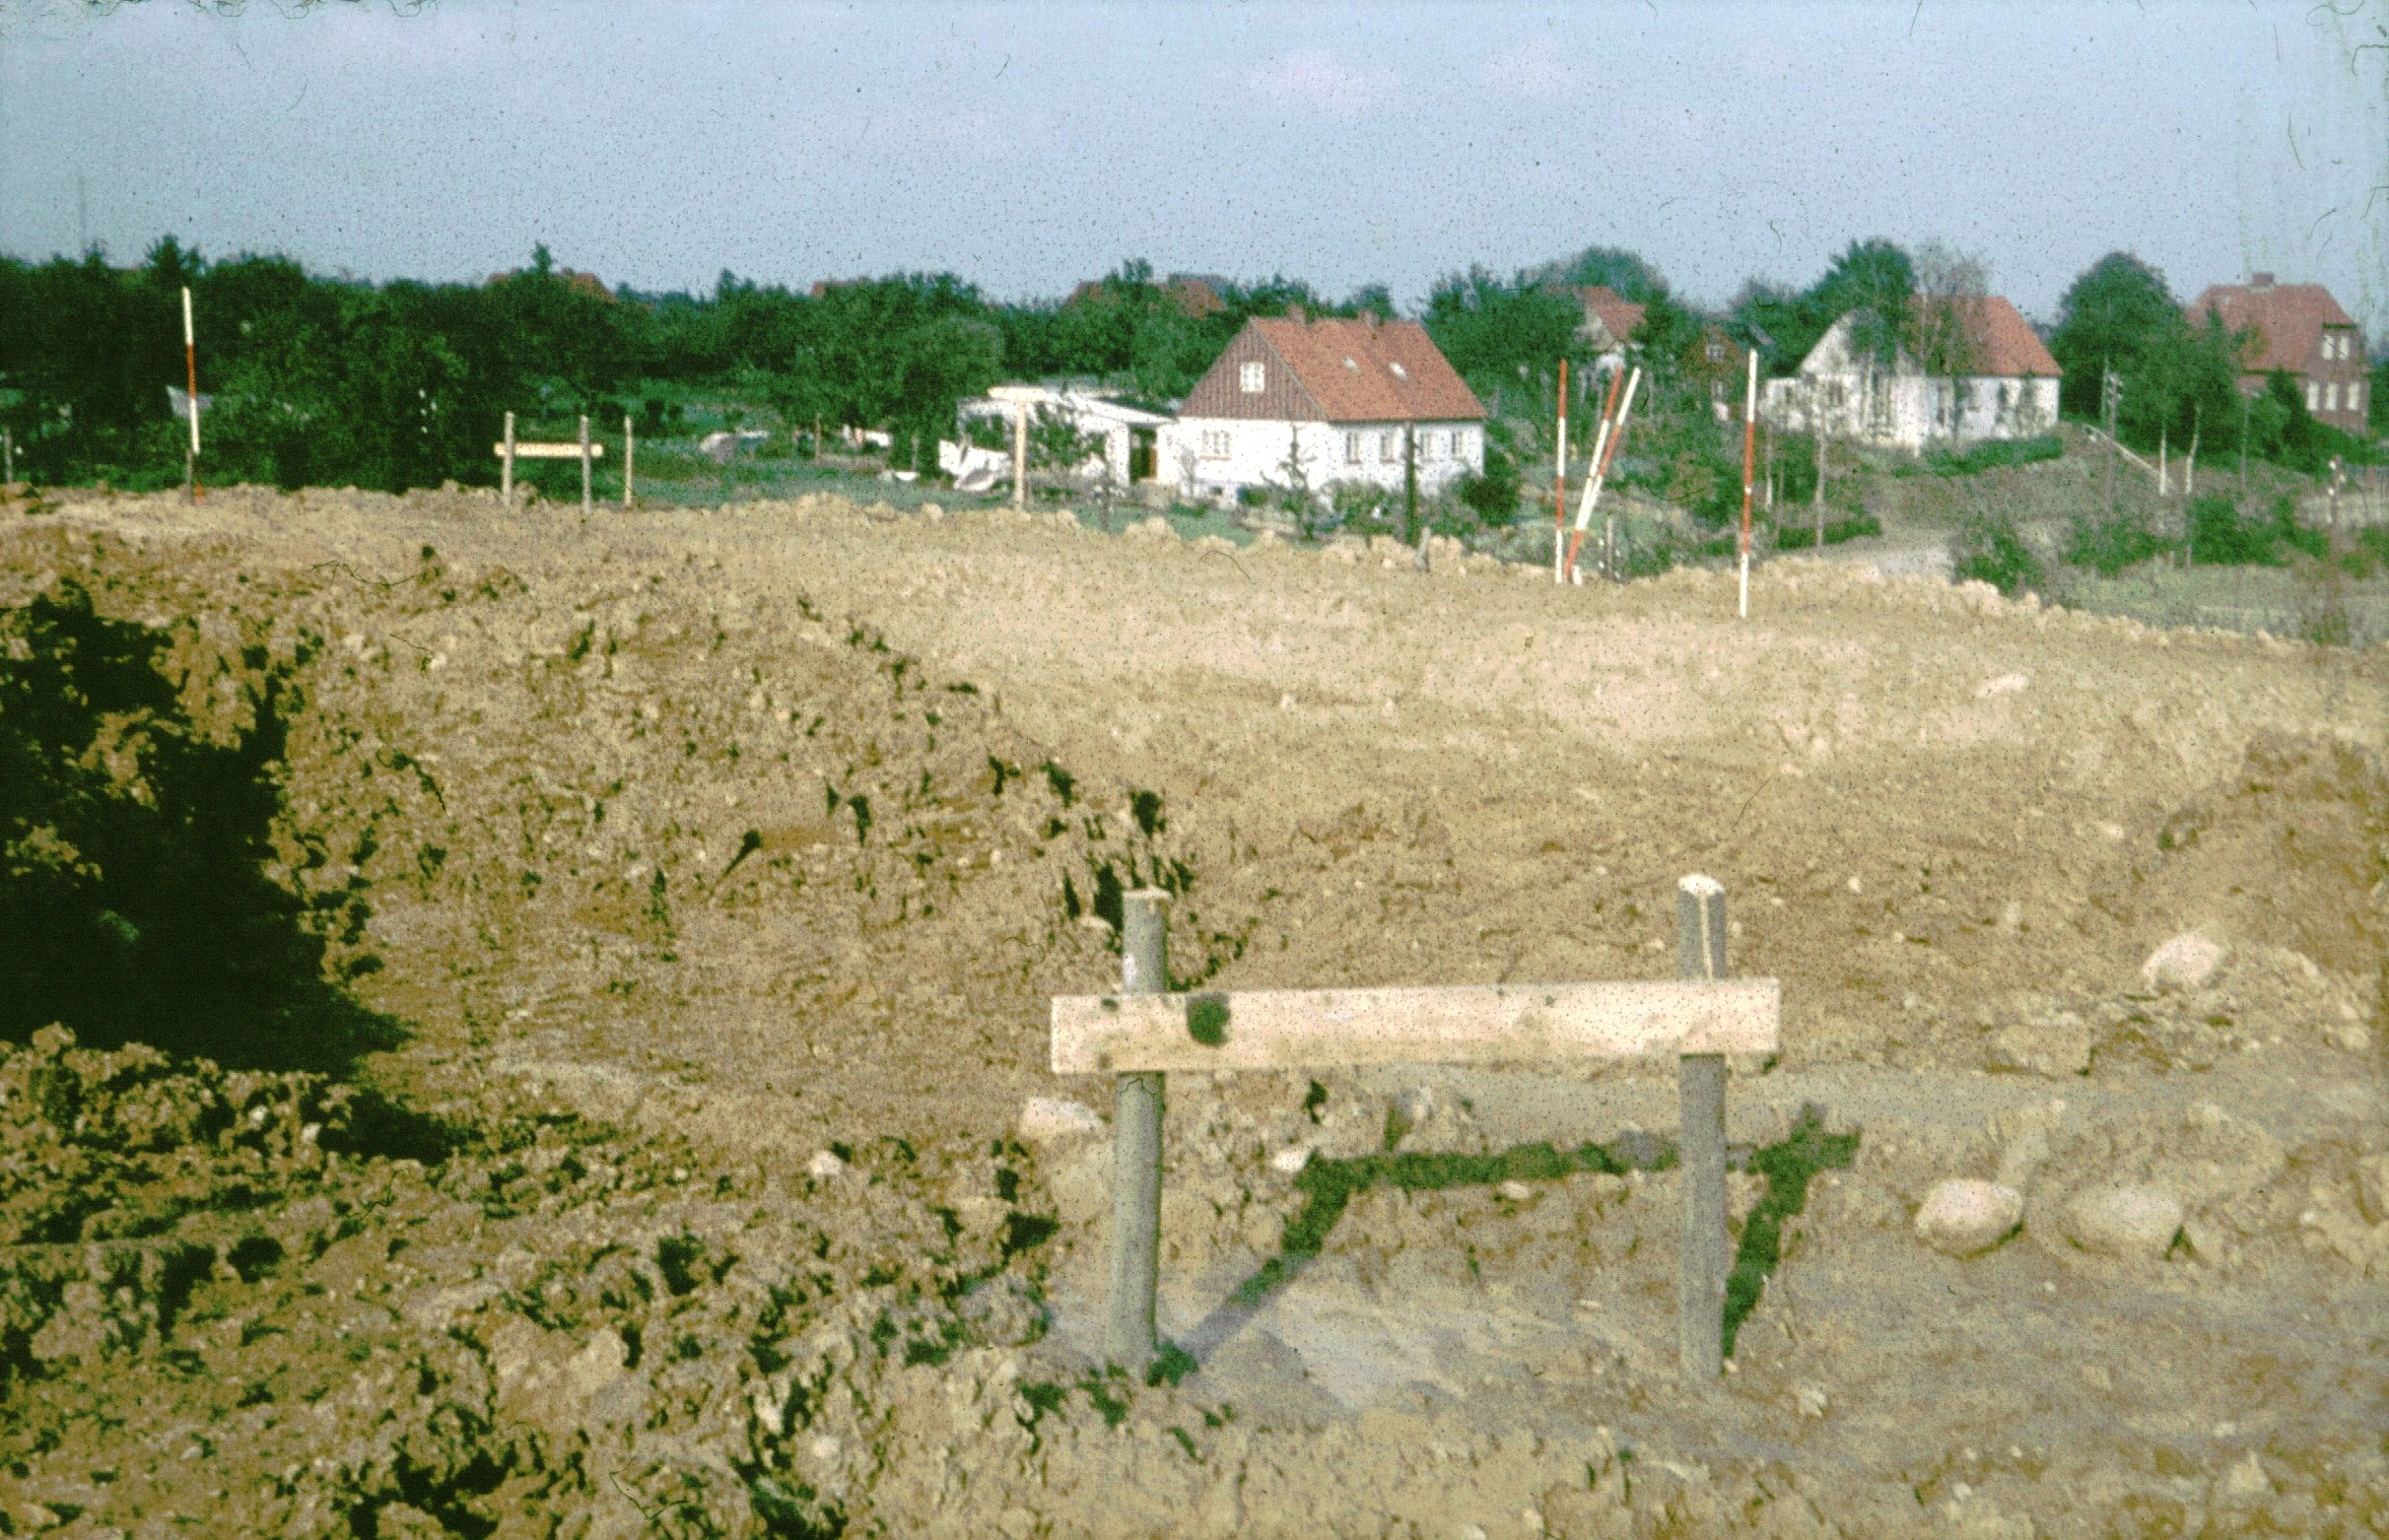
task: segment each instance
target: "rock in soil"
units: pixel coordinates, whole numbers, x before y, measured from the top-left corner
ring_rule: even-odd
[[[2159,1190],[2138,1186],[2094,1186],[2078,1191],[2065,1206],[2066,1234],[2083,1249],[2119,1257],[2150,1259],[2163,1257],[2181,1232],[2185,1216],[2182,1204]]]
[[[1950,1256],[1967,1257],[1994,1247],[2017,1230],[2024,1212],[2023,1196],[2013,1187],[1976,1179],[1950,1178],[1937,1183],[1928,1193],[1915,1218],[1915,1230],[1923,1242]]]

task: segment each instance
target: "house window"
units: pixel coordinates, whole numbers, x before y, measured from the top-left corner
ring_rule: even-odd
[[[2339,384],[2335,381],[2327,383],[2325,387],[2324,411],[2335,412],[2339,410]]]
[[[1265,363],[1259,361],[1242,363],[1240,369],[1240,384],[1243,394],[1261,394],[1265,388]]]
[[[2306,404],[2307,408],[2310,413],[2319,409],[2319,385],[2313,381],[2308,381],[2305,388]]]
[[[1714,364],[1724,362],[1724,351],[1723,342],[1716,340],[1711,340],[1707,345],[1706,354],[1708,361]]]
[[[1386,431],[1379,434],[1379,458],[1382,463],[1393,463],[1399,459],[1399,435],[1393,431]]]
[[[1347,431],[1344,435],[1344,460],[1346,464],[1355,465],[1361,463],[1362,456],[1361,447],[1361,435],[1357,432]]]
[[[2364,384],[2360,381],[2351,385],[2350,390],[2350,412],[2360,413],[2363,409],[2363,398]]]
[[[1457,458],[1466,458],[1469,451],[1469,436],[1467,430],[1455,430],[1451,435],[1453,456]]]
[[[1227,459],[1231,453],[1230,435],[1228,430],[1202,430],[1200,436],[1200,456],[1206,459]]]

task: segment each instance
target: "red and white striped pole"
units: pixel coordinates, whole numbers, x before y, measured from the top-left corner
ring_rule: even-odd
[[[1558,364],[1558,398],[1557,411],[1553,551],[1555,583],[1564,583],[1566,579],[1563,547],[1565,516],[1565,474],[1567,455],[1567,412],[1568,406],[1567,362],[1563,357]]]
[[[199,501],[203,496],[203,488],[199,479],[198,462],[201,447],[200,433],[200,404],[196,384],[195,362],[195,341],[191,290],[186,285],[180,290],[186,360],[186,384],[189,418],[189,457],[188,476],[193,502]]]
[[[1745,404],[1744,471],[1740,549],[1740,617],[1747,619],[1755,435],[1756,352],[1752,348],[1747,355],[1748,365]]]

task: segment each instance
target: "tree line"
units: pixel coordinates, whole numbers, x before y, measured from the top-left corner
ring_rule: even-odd
[[[932,464],[935,439],[952,433],[955,403],[1005,377],[1091,379],[1157,408],[1180,399],[1248,319],[1301,308],[1314,315],[1397,314],[1380,284],[1331,301],[1298,279],[1211,283],[1201,303],[1132,260],[1061,301],[998,303],[953,273],[909,273],[793,290],[721,274],[711,295],[611,290],[535,250],[527,266],[480,284],[367,283],[310,274],[285,256],[245,255],[212,262],[168,236],[128,269],[98,252],[36,264],[0,257],[0,425],[11,431],[21,475],[53,483],[168,484],[179,476],[184,429],[171,414],[167,385],[181,381],[179,290],[194,291],[210,475],[282,485],[350,484],[382,490],[493,479],[489,446],[507,411],[555,418],[584,411],[605,426],[631,411],[657,433],[670,422],[657,382],[719,388],[769,408],[785,424],[887,429],[899,463]],[[1980,291],[1980,263],[1877,239],[1852,242],[1805,289],[1753,282],[1718,316],[1680,302],[1658,271],[1631,251],[1602,246],[1505,276],[1477,266],[1439,280],[1417,317],[1499,418],[1547,416],[1556,363],[1592,364],[1577,289],[1598,283],[1646,307],[1634,342],[1650,375],[1645,452],[1700,462],[1690,480],[1707,485],[1712,447],[1688,425],[1705,414],[1706,396],[1676,390],[1712,326],[1758,350],[1769,373],[1789,372],[1841,314],[1858,311],[1862,346],[1946,356],[1912,296]],[[2102,368],[2126,377],[2120,432],[2130,441],[2201,441],[2303,466],[2355,446],[2307,417],[2300,394],[2283,382],[2241,411],[2231,336],[2190,323],[2154,269],[2119,252],[2088,269],[2070,289],[2050,347],[2064,368],[2067,412],[2092,415]]]

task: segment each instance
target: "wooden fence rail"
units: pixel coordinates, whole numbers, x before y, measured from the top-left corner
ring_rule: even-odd
[[[1165,893],[1146,890],[1125,896],[1123,988],[1116,994],[1053,1000],[1051,1062],[1055,1072],[1116,1075],[1114,1190],[1107,1349],[1113,1361],[1143,1373],[1158,1352],[1155,1318],[1165,1077],[1169,1071],[1213,1072],[1367,1065],[1531,1063],[1675,1057],[1682,1126],[1677,1150],[1684,1211],[1678,1285],[1678,1352],[1685,1378],[1702,1385],[1722,1373],[1725,1293],[1731,1261],[1725,1175],[1726,1054],[1773,1052],[1780,1041],[1780,987],[1776,979],[1729,979],[1725,891],[1714,880],[1695,874],[1678,882],[1678,980],[1431,988],[1166,992]]]

